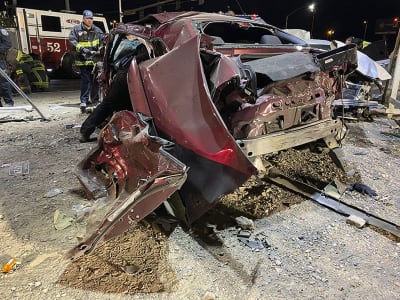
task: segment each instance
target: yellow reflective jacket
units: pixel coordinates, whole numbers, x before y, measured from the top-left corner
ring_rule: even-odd
[[[75,25],[70,32],[69,36],[69,40],[71,44],[79,54],[76,60],[76,66],[94,66],[95,62],[93,61],[93,57],[86,57],[81,53],[83,48],[85,48],[91,51],[97,51],[100,49],[102,41],[103,33],[101,29],[95,25],[94,25],[89,29],[86,28],[83,23]]]

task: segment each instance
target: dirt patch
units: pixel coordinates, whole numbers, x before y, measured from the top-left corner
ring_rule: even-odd
[[[313,151],[308,147],[303,147],[292,149],[269,155],[263,156],[264,165],[277,168],[284,174],[294,179],[315,186],[316,188],[323,189],[328,184],[338,181],[347,184],[355,180],[347,176],[345,172],[336,165],[335,165],[327,151]],[[222,197],[221,203],[227,209],[251,218],[261,218],[284,209],[293,204],[299,203],[306,198],[289,190],[273,184],[267,180],[263,180],[263,173],[258,176],[254,176],[248,180],[245,184],[232,193]]]
[[[88,290],[99,291],[106,293],[120,293],[124,294],[170,292],[173,290],[173,285],[176,281],[175,275],[169,264],[167,259],[168,249],[167,236],[153,229],[152,227],[139,224],[139,226],[111,240],[91,253],[70,264],[60,277],[57,282],[70,287]]]

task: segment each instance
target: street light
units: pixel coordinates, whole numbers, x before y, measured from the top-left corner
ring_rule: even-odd
[[[328,31],[326,32],[328,40],[331,40],[332,36],[335,32],[334,29],[328,29],[330,30],[326,30]]]
[[[312,27],[313,25],[315,9],[315,4],[313,3],[308,5],[299,7],[291,12],[286,16],[285,28],[287,29],[288,27],[288,20],[289,16],[293,15],[293,14],[302,9],[307,8],[308,8],[309,11],[313,13],[313,16]]]
[[[363,41],[367,40],[366,39],[366,33],[367,31],[368,21],[366,20],[363,21],[364,26]]]
[[[312,20],[310,32],[310,38],[314,37],[313,36],[313,35],[314,21],[316,9],[315,10],[315,5],[314,3],[310,5],[309,5],[308,9],[312,12]]]

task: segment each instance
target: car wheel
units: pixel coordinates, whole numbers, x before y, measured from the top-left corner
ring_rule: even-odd
[[[80,71],[79,67],[76,66],[75,61],[75,56],[71,54],[65,54],[62,60],[62,68],[66,75],[70,77],[75,78],[80,76]]]

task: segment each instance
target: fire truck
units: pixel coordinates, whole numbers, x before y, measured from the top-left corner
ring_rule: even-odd
[[[44,64],[49,75],[65,75],[74,77],[79,75],[79,69],[75,67],[75,60],[76,54],[70,44],[68,38],[70,31],[74,25],[79,24],[82,20],[82,15],[73,12],[65,11],[58,12],[16,7],[12,7],[1,13],[0,18],[0,25],[8,29],[14,47],[27,54],[32,54],[41,59]],[[102,29],[105,34],[109,32],[107,23],[104,17],[94,15],[94,24]]]

